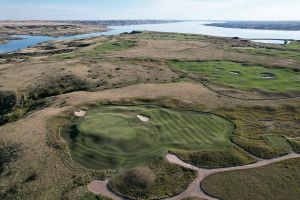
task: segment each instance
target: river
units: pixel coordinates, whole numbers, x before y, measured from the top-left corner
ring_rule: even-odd
[[[132,25],[124,26],[111,26],[109,31],[105,32],[100,32],[85,34],[71,36],[55,37],[41,36],[19,35],[12,36],[14,37],[22,38],[22,40],[11,40],[7,43],[0,46],[0,53],[7,53],[12,52],[32,46],[33,46],[39,43],[54,40],[82,39],[83,38],[99,36],[108,35],[117,35],[125,32],[138,31],[148,31],[171,32],[199,34],[226,37],[238,37],[257,41],[261,42],[270,43],[283,44],[285,40],[300,40],[300,31],[289,31],[267,30],[241,29],[227,28],[207,26],[204,24],[212,23],[208,21],[185,21],[183,22],[156,24]],[[277,39],[279,40],[272,40]]]

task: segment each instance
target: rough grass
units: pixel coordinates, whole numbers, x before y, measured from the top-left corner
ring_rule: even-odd
[[[260,139],[262,135],[275,135],[289,137],[291,138],[300,137],[300,106],[296,105],[287,105],[281,106],[276,108],[267,106],[252,106],[247,108],[243,107],[236,107],[233,109],[219,109],[214,111],[214,112],[226,117],[233,121],[237,126],[235,134],[248,137]]]
[[[28,88],[28,98],[30,99],[37,100],[52,96],[63,94],[71,92],[83,90],[87,90],[89,87],[88,83],[73,75],[60,75],[56,77],[49,77],[38,85]]]
[[[62,129],[62,135],[67,142],[73,159],[85,167],[93,169],[108,169],[129,168],[146,165],[167,152],[168,149],[188,150],[211,149],[221,149],[227,147],[230,143],[230,137],[233,132],[235,127],[233,123],[226,119],[213,114],[191,111],[170,109],[152,105],[146,106],[102,106],[89,110],[87,114],[84,118],[76,118]],[[142,122],[136,117],[139,113],[150,118],[150,122]]]
[[[299,153],[300,153],[300,138],[297,138],[293,139],[289,139],[290,144],[291,143],[293,151]]]
[[[222,150],[214,151],[196,151],[192,152],[184,151],[171,151],[171,153],[173,153],[179,157],[181,159],[186,162],[201,168],[220,168],[236,166],[244,165],[254,163],[256,162],[256,159],[246,153],[238,148],[233,146],[231,146],[227,148]]]
[[[290,148],[274,147],[272,146],[264,140],[250,139],[237,136],[232,136],[232,138],[231,138],[234,143],[247,151],[252,154],[258,157],[265,159],[269,159],[273,158],[280,157],[289,153],[290,152]]]
[[[14,92],[8,91],[0,91],[0,115],[6,114],[7,113],[11,111],[12,110],[16,103],[16,96]]]
[[[0,174],[1,174],[6,166],[11,162],[15,161],[20,155],[21,149],[19,144],[7,144],[1,143],[0,146]]]
[[[173,33],[168,33],[150,32],[146,32],[141,34],[140,35],[139,33],[138,38],[142,39],[155,40],[174,40],[183,41],[187,40],[187,41],[191,40],[192,41],[202,40],[207,38],[207,36],[195,34],[191,34]]]
[[[285,199],[294,200],[298,200],[300,195],[300,159],[292,159],[286,161],[258,168],[247,170],[227,172],[215,174],[208,177],[203,181],[201,185],[205,192],[219,199],[229,200],[234,199],[253,200],[251,199],[262,200],[281,200]]]
[[[268,68],[262,66],[254,65],[244,65],[240,63],[233,62],[227,61],[207,61],[203,62],[183,61],[170,61],[169,64],[177,69],[181,70],[188,73],[197,73],[203,78],[208,80],[209,84],[213,84],[218,85],[227,86],[235,88],[242,90],[251,90],[256,89],[261,90],[267,92],[272,92],[276,93],[281,92],[300,92],[300,72],[295,72],[290,69]],[[266,78],[270,75],[275,78]]]
[[[109,187],[115,192],[120,195],[130,199],[134,199],[138,200],[143,199],[147,200],[154,199],[161,199],[173,196],[185,190],[192,181],[196,176],[196,172],[192,170],[186,169],[179,166],[170,164],[166,160],[160,159],[150,164],[150,165],[146,172],[140,171],[139,172],[130,170],[123,171],[114,177],[109,184]]]
[[[298,50],[296,45],[290,45],[292,46],[287,46],[287,49],[280,49],[266,48],[260,47],[262,48],[257,47],[257,48],[252,47],[244,48],[235,48],[236,50],[240,52],[244,52],[253,54],[258,55],[262,55],[273,56],[278,57],[291,59],[296,60],[300,60],[300,56],[299,51],[295,51]]]

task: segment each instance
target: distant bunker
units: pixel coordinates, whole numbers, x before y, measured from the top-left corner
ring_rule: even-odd
[[[261,74],[262,78],[267,79],[272,79],[276,78],[275,74],[269,72],[265,72]]]

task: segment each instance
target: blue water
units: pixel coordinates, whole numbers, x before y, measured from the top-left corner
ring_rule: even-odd
[[[160,24],[131,25],[127,26],[111,26],[109,31],[105,32],[98,32],[94,33],[77,35],[73,36],[56,37],[40,36],[19,35],[13,36],[23,38],[23,40],[12,40],[5,44],[0,46],[0,53],[5,53],[12,52],[32,46],[42,42],[53,40],[60,40],[79,39],[98,36],[109,35],[117,35],[125,32],[138,31],[149,31],[172,32],[198,34],[215,36],[228,37],[238,37],[248,39],[264,39],[262,40],[255,40],[268,43],[283,44],[284,39],[293,40],[300,40],[300,31],[288,31],[266,30],[242,29],[225,28],[219,27],[206,26],[204,25],[210,22],[204,21],[187,21],[183,22]],[[268,40],[270,39],[282,39],[282,40]]]

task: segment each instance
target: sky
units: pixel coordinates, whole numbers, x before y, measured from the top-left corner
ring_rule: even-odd
[[[300,0],[0,0],[0,20],[28,20],[32,19],[37,20],[94,20],[123,19],[171,19],[194,20],[300,20]]]

